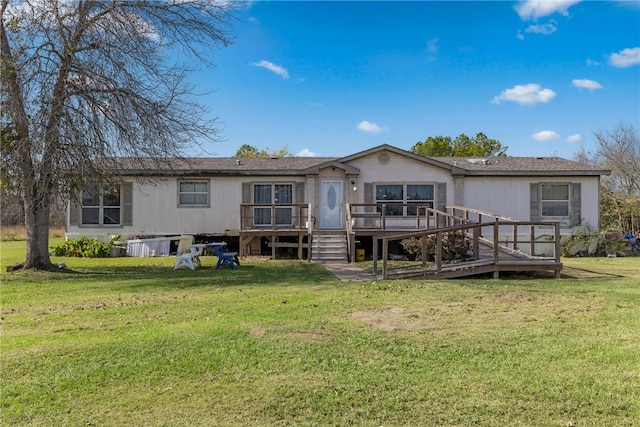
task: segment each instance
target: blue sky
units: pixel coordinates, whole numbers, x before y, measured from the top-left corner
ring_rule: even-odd
[[[212,52],[216,67],[193,76],[198,89],[214,91],[203,99],[219,118],[225,141],[205,146],[209,155],[231,157],[242,143],[275,150],[286,146],[294,155],[342,156],[385,143],[407,149],[430,136],[476,135],[479,131],[509,147],[508,156],[559,156],[571,159],[581,146],[592,152],[595,146],[594,131],[611,130],[619,123],[630,124],[640,130],[640,2],[562,1],[372,2],[258,1],[237,13],[233,45]]]

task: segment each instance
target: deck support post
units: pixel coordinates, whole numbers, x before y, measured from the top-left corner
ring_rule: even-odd
[[[498,265],[499,257],[499,222],[495,220],[493,227],[493,261],[495,265]]]
[[[276,234],[273,234],[272,237],[272,256],[271,254],[272,260],[274,260],[276,259],[277,247],[278,238]]]
[[[472,241],[473,246],[474,260],[477,260],[476,261],[480,259],[480,246],[479,242],[481,231],[481,226],[476,226],[478,227],[473,227],[473,243]]]
[[[532,225],[530,227],[530,256],[535,256],[535,227],[536,226]]]
[[[440,272],[442,267],[442,243],[443,233],[439,230],[436,235],[436,268],[437,272]]]
[[[349,239],[350,255],[350,262],[352,263],[356,262],[356,246],[355,233],[352,232],[347,235],[347,239]]]
[[[378,273],[377,267],[378,255],[378,239],[375,235],[372,238],[373,245],[372,249],[373,267],[373,273],[374,277],[376,277]]]
[[[560,229],[560,225],[557,221],[554,225],[555,252],[555,260],[556,264],[560,263],[561,252]],[[555,279],[561,279],[561,270],[556,267],[555,274]]]
[[[385,231],[386,229],[386,204],[382,204],[381,207],[382,212],[381,213],[381,227],[382,231]]]
[[[388,253],[388,240],[385,236],[383,239],[382,256],[382,262],[383,266],[382,267],[382,271],[383,279],[387,280],[387,275]]]

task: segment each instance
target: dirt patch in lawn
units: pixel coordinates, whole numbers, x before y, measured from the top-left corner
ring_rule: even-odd
[[[462,328],[473,330],[489,329],[504,325],[511,325],[515,323],[537,322],[549,319],[562,319],[597,312],[602,309],[602,299],[596,294],[586,294],[582,297],[569,296],[552,293],[522,291],[478,296],[478,297],[439,305],[412,307],[389,307],[384,309],[367,311],[359,311],[352,313],[352,318],[377,329],[389,332],[416,332],[425,331],[439,334],[458,331]]]
[[[307,342],[310,341],[314,341],[318,340],[322,338],[324,334],[318,331],[299,331],[295,332],[287,333],[287,336],[298,340]]]

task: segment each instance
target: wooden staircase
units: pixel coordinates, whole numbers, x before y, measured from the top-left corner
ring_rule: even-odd
[[[347,237],[345,233],[338,234],[314,234],[312,238],[311,257],[311,261],[317,263],[348,263],[348,248]]]

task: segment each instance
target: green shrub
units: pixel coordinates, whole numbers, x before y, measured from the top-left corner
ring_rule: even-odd
[[[471,244],[470,240],[460,233],[443,233],[442,242],[442,258],[446,261],[465,261],[472,258]],[[421,260],[422,244],[420,239],[415,238],[401,240],[404,251],[416,260]],[[426,245],[427,261],[431,261],[435,260],[437,236],[434,234],[426,237]]]
[[[111,249],[120,236],[113,237],[109,243],[102,243],[95,239],[89,239],[83,236],[78,239],[66,241],[57,245],[53,249],[53,256],[76,257],[99,258],[109,257],[111,254]]]
[[[624,254],[625,250],[628,245],[628,241],[622,240],[619,232],[612,230],[607,231],[588,229],[584,231],[576,233],[569,237],[563,245],[562,252],[563,256],[568,257],[577,257],[592,256],[596,257],[619,254]]]

